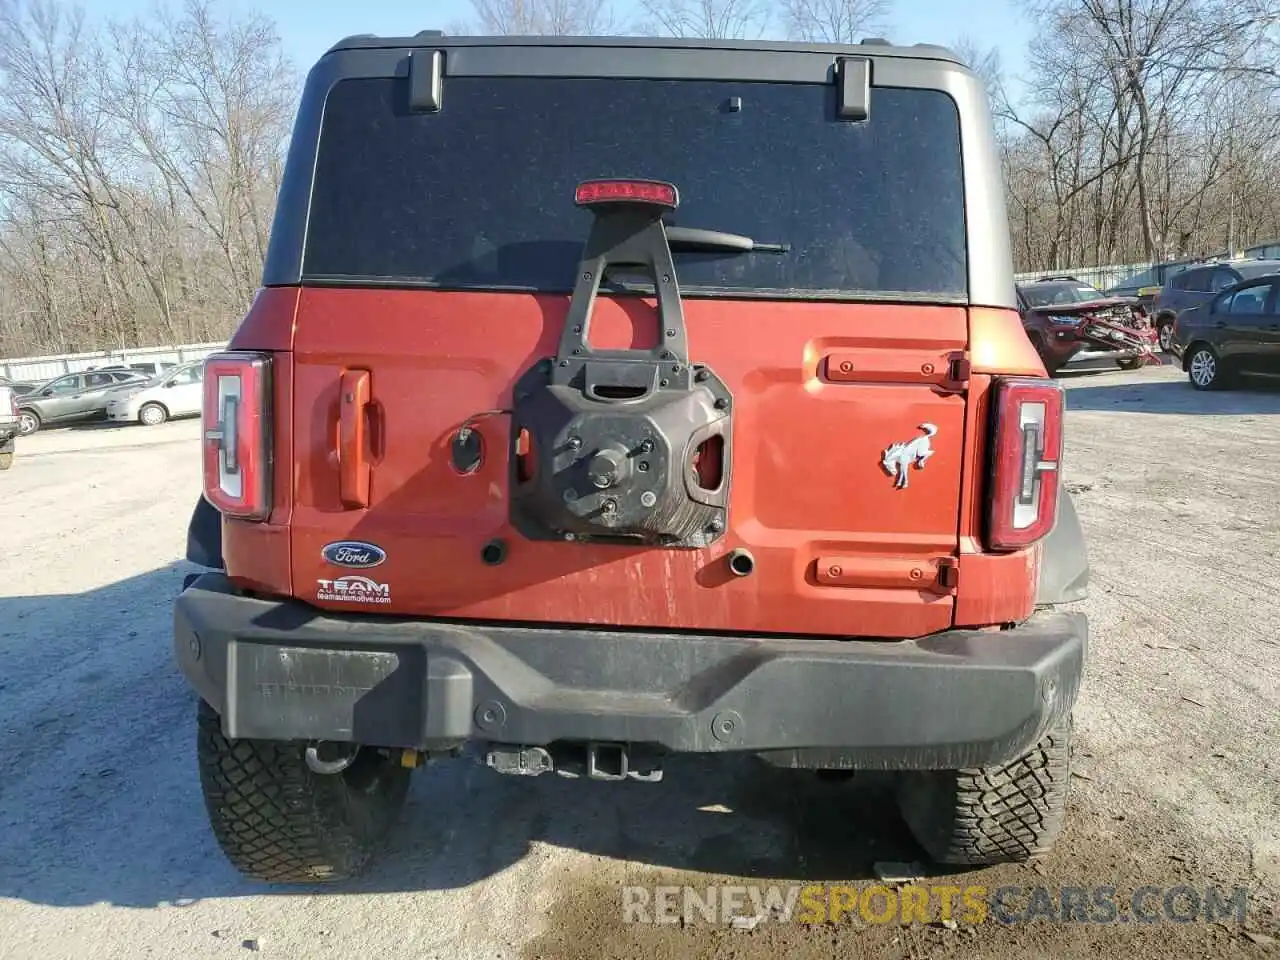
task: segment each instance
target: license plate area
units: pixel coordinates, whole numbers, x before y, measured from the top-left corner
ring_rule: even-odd
[[[283,645],[233,641],[228,645],[226,731],[231,738],[248,738],[339,741],[391,747],[413,747],[420,741],[424,702],[425,651],[416,645],[390,650],[367,649],[355,650],[315,646]]]

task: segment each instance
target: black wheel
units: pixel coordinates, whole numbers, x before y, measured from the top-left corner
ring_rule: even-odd
[[[38,413],[34,410],[24,408],[19,411],[19,432],[21,436],[28,436],[38,431],[42,425],[42,420]]]
[[[1170,318],[1158,322],[1157,330],[1159,346],[1161,351],[1166,353],[1170,353],[1172,349],[1172,344],[1173,322]]]
[[[913,771],[901,776],[899,791],[899,809],[918,842],[935,861],[945,864],[983,865],[1031,860],[1048,853],[1061,831],[1065,817],[1070,773],[1071,720],[1070,716],[1049,732],[1028,754],[1005,765],[953,771]]]
[[[361,749],[353,763],[339,774],[314,774],[305,761],[305,745],[300,742],[249,740],[232,741],[223,736],[219,715],[201,700],[197,718],[197,752],[202,792],[214,836],[227,858],[246,877],[269,882],[308,883],[336,881],[357,875],[368,863],[385,838],[406,798],[410,771],[370,748]]]
[[[1196,344],[1187,352],[1186,369],[1192,386],[1199,390],[1213,390],[1222,388],[1228,380],[1216,351],[1206,344]]]
[[[165,407],[158,403],[145,403],[140,409],[138,417],[141,424],[147,426],[157,426],[165,423],[168,418],[168,413]]]
[[[1142,366],[1144,362],[1142,358],[1125,358],[1116,361],[1119,368],[1126,371],[1138,369]]]

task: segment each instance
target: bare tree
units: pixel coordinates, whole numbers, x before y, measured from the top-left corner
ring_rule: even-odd
[[[607,0],[472,0],[472,5],[480,30],[486,34],[511,35],[586,36],[613,33],[613,13]],[[459,23],[460,32],[468,28]]]
[[[888,0],[782,0],[782,9],[788,35],[793,39],[815,42],[850,44],[868,36],[885,30]]]
[[[768,28],[772,13],[768,0],[641,0],[641,6],[648,20],[640,27],[642,31],[677,37],[716,39],[758,39]]]
[[[94,21],[59,0],[0,0],[0,355],[43,349],[92,349],[225,336],[247,306],[258,283],[297,87],[293,68],[284,60],[272,24],[258,16],[217,18],[211,0],[189,0],[182,9],[160,8],[153,16],[128,23]]]
[[[1274,192],[1280,140],[1276,135],[1280,116],[1274,60],[1267,57],[1280,17],[1278,0],[1034,0],[1026,4],[1040,27],[1031,47],[1028,98],[1016,108],[999,100],[1007,190],[1019,264],[1025,269],[1078,266],[1087,262],[1150,261],[1176,255],[1204,254],[1280,235],[1280,199]]]

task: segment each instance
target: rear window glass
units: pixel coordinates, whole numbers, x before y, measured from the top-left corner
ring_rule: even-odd
[[[304,261],[304,280],[548,291],[571,291],[592,216],[572,203],[576,183],[600,177],[642,177],[674,182],[682,202],[667,223],[744,234],[760,242],[791,245],[789,253],[676,252],[679,281],[686,292],[798,296],[903,296],[963,300],[968,289],[958,111],[947,94],[926,90],[873,87],[869,122],[838,122],[834,85],[599,79],[450,77],[445,84],[441,113],[409,113],[405,80],[345,80],[328,96],[318,154]]]

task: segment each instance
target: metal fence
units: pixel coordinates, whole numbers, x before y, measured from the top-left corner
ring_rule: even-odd
[[[1045,270],[1015,274],[1015,282],[1031,281],[1041,277],[1052,276],[1071,276],[1104,291],[1120,284],[1138,275],[1151,270],[1152,263],[1143,263],[1070,268],[1058,270]]]
[[[67,373],[113,364],[126,364],[146,362],[180,363],[201,358],[225,348],[225,343],[203,343],[140,348],[114,351],[104,351],[48,356],[0,359],[0,375],[16,381],[38,382]]]

